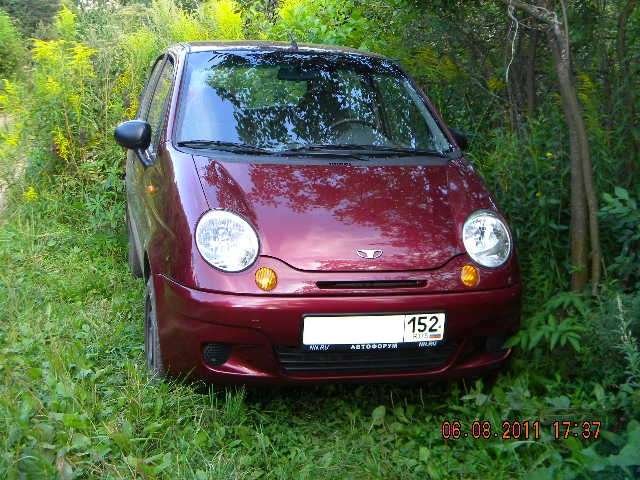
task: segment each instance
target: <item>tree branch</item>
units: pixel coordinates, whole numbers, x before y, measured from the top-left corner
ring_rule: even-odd
[[[556,13],[548,10],[548,9],[517,0],[502,0],[502,2],[508,6],[512,6],[516,8],[520,9],[528,13],[532,16],[538,20],[550,25],[554,25],[559,23]]]

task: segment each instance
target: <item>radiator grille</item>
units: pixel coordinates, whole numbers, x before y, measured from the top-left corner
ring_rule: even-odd
[[[427,285],[425,280],[385,280],[383,281],[320,281],[316,282],[317,287],[321,289],[382,289],[405,288],[421,288]]]
[[[398,371],[396,372],[431,370],[442,367],[455,352],[458,345],[454,342],[449,342],[436,347],[424,348],[370,351],[330,351],[326,352],[306,351],[298,347],[276,347],[276,353],[282,367],[287,372],[335,372],[342,373],[361,372]]]

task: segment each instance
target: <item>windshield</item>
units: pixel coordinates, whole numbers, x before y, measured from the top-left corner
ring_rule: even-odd
[[[309,146],[328,148],[341,146],[366,147],[385,149],[391,148],[445,152],[452,148],[410,81],[391,63],[385,60],[358,55],[288,51],[263,52],[235,51],[222,53],[202,52],[189,54],[178,119],[176,140],[186,144],[196,141],[214,148],[216,144],[240,144],[274,152],[305,148]]]

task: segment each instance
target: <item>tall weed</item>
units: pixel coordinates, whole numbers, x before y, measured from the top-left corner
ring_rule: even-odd
[[[2,47],[2,54],[0,57],[0,79],[11,78],[20,73],[20,68],[25,59],[26,53],[21,36],[13,21],[6,12],[0,9],[0,44]]]

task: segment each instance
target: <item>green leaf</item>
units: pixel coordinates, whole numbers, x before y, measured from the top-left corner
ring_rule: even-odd
[[[531,350],[535,348],[540,342],[544,336],[546,332],[542,329],[538,329],[532,336],[529,343],[528,350]]]
[[[570,400],[568,396],[560,395],[562,396],[547,398],[547,403],[555,409],[561,410],[565,410],[569,408],[570,404]]]
[[[72,438],[71,447],[76,450],[84,450],[91,446],[91,440],[86,435],[75,433]]]
[[[579,340],[573,336],[568,336],[567,340],[576,352],[580,353],[581,351],[581,346]]]
[[[423,446],[419,448],[419,460],[425,463],[428,463],[430,457],[431,451],[426,447]]]
[[[400,421],[404,423],[411,423],[409,419],[406,417],[404,409],[402,406],[396,406],[393,411],[395,417]]]
[[[386,408],[384,405],[380,405],[374,409],[372,413],[372,425],[377,426],[383,425],[385,417],[386,413]]]
[[[617,186],[614,188],[614,192],[617,197],[624,200],[629,200],[629,194],[627,190],[621,187]]]
[[[130,436],[120,431],[116,431],[111,434],[111,438],[122,451],[127,451],[130,446]]]
[[[626,445],[617,455],[613,455],[608,458],[609,463],[616,466],[625,467],[640,465],[640,445]]]
[[[63,414],[63,425],[68,428],[83,429],[88,428],[89,423],[85,415],[71,414]]]
[[[580,463],[584,465],[588,470],[595,472],[603,471],[609,464],[608,459],[600,455],[595,449],[595,445],[592,445],[587,448],[582,449],[579,456],[580,460],[579,459]]]
[[[56,468],[58,472],[60,480],[72,480],[74,476],[72,467],[66,460],[64,456],[59,456],[56,460]]]
[[[627,443],[620,451],[617,455],[612,455],[608,457],[608,461],[612,465],[623,467],[637,466],[640,465],[640,423],[636,421],[631,421],[628,426],[627,430],[629,434]]]
[[[550,466],[548,467],[540,468],[530,473],[527,477],[531,480],[554,480],[555,478],[556,467]]]

